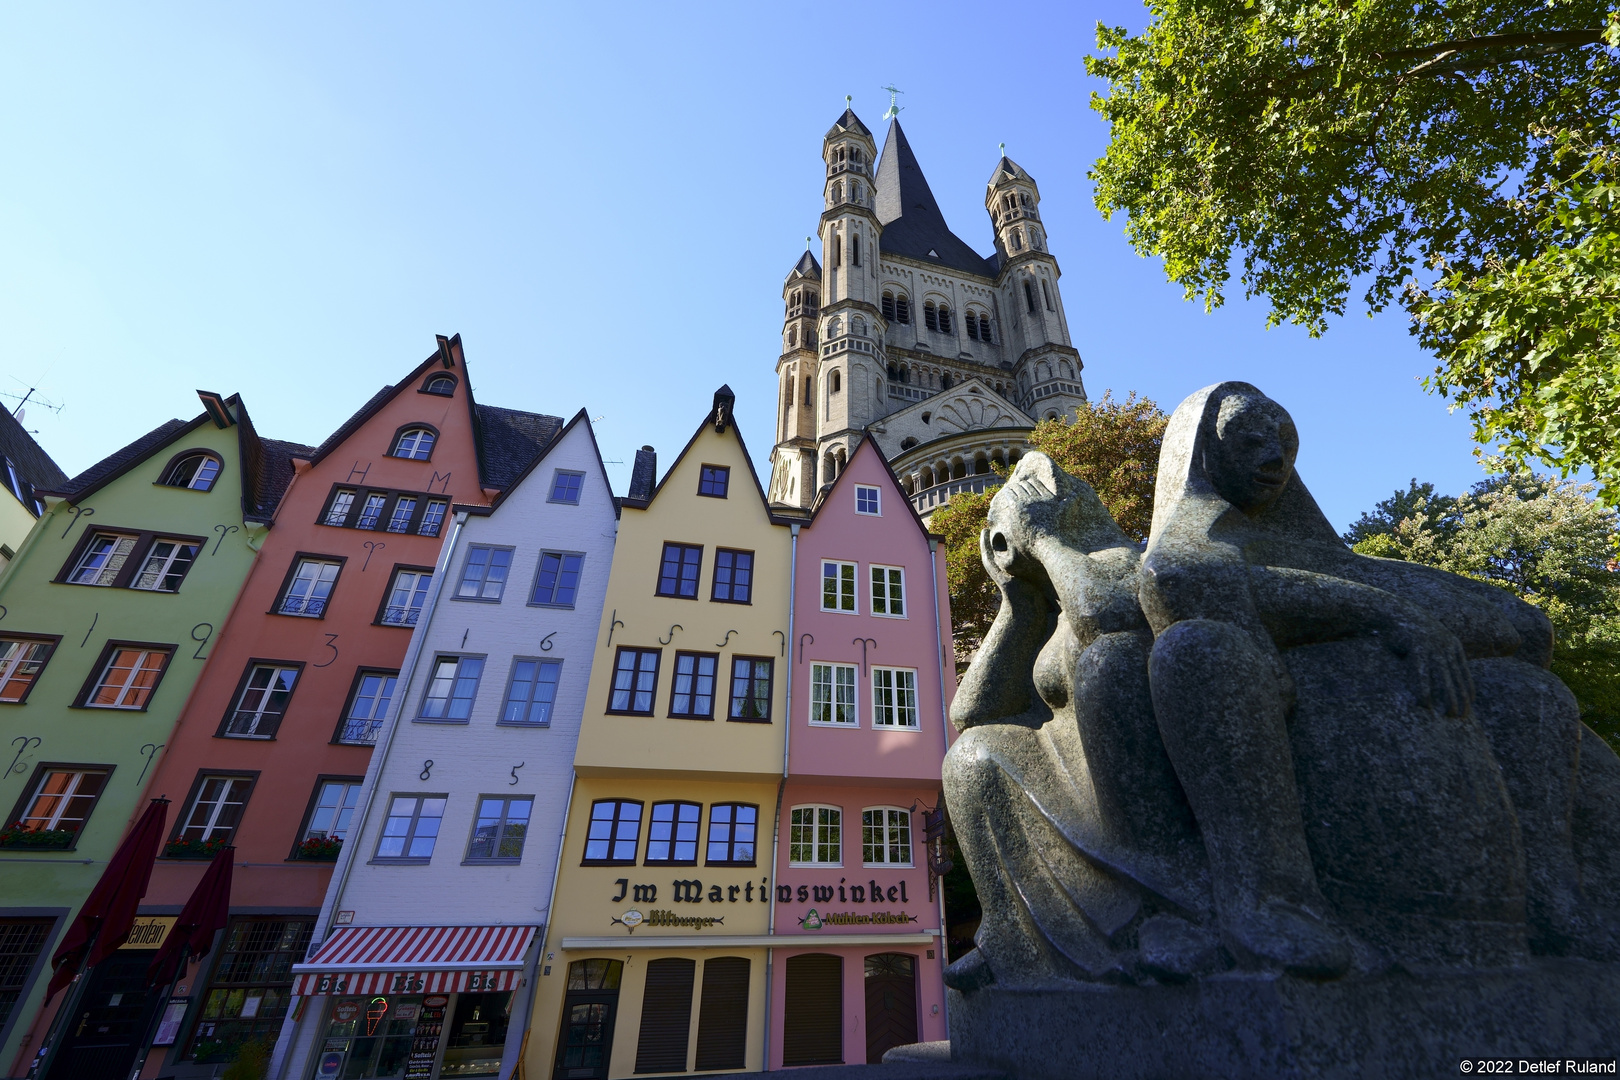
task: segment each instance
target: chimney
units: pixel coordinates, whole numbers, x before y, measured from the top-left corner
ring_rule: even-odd
[[[655,449],[647,444],[637,450],[627,497],[631,501],[645,502],[651,499],[656,483],[657,458]]]

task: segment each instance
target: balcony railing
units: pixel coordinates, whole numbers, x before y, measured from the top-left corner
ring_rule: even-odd
[[[420,608],[391,606],[385,608],[382,620],[385,625],[414,627],[417,623],[420,613]]]
[[[1003,482],[1002,477],[992,474],[979,474],[934,485],[910,496],[910,500],[919,514],[929,513],[948,502],[953,496],[965,492],[982,493],[1000,486]]]
[[[347,719],[338,740],[341,743],[355,745],[374,745],[382,724],[381,720],[363,720]]]
[[[224,734],[239,737],[262,738],[273,738],[283,714],[277,713],[239,710],[234,712],[225,725]]]
[[[317,617],[323,615],[327,602],[325,598],[286,596],[277,611],[283,614]]]

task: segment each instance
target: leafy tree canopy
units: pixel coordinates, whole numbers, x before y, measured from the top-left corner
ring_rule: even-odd
[[[1292,321],[1319,335],[1344,310],[1354,281],[1366,281],[1364,300],[1373,311],[1403,303],[1414,318],[1414,331],[1440,362],[1427,385],[1471,412],[1479,441],[1498,444],[1510,464],[1540,458],[1565,472],[1590,464],[1608,497],[1620,499],[1620,282],[1614,208],[1620,98],[1620,21],[1606,0],[1410,3],[1393,0],[1153,0],[1150,26],[1139,36],[1103,26],[1087,69],[1109,86],[1092,104],[1111,124],[1111,143],[1091,174],[1100,210],[1128,213],[1127,236],[1141,254],[1162,257],[1169,278],[1211,308],[1222,303],[1235,265],[1245,294],[1270,300],[1269,324]]]

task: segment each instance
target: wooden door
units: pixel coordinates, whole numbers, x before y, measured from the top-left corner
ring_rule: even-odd
[[[154,950],[118,950],[94,968],[77,1011],[79,1015],[51,1066],[49,1080],[102,1080],[129,1074],[140,1043],[144,1039],[160,994],[151,992],[146,983],[146,969],[155,954]]]
[[[567,989],[562,1014],[553,1080],[605,1080],[608,1074],[623,963],[617,960],[591,959],[573,962],[569,965]]]
[[[880,1063],[885,1052],[893,1047],[913,1043],[918,1040],[915,969],[915,959],[910,954],[886,953],[865,957],[865,981],[867,1061],[870,1065]]]
[[[843,1064],[842,1035],[842,957],[826,954],[803,954],[786,958],[783,1031],[784,1035],[783,1065],[788,1066],[834,1064]]]

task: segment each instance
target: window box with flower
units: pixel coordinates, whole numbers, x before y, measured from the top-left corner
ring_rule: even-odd
[[[301,842],[298,848],[296,857],[301,860],[316,861],[335,861],[341,850],[343,842],[342,837],[311,837]]]
[[[163,857],[181,859],[211,859],[228,844],[224,837],[203,841],[182,838],[171,841],[163,849]]]
[[[77,830],[57,829],[42,829],[31,827],[19,821],[0,829],[0,849],[27,849],[64,850],[73,847],[77,834]]]

